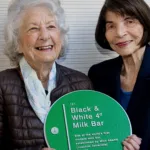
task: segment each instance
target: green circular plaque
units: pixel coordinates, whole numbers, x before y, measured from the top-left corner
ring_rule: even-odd
[[[48,146],[53,148],[57,150],[122,150],[122,142],[127,136],[131,135],[132,131],[130,122],[128,117],[126,113],[119,103],[110,97],[102,93],[94,91],[88,90],[79,90],[81,91],[76,91],[65,95],[56,101],[52,106],[48,114],[44,127],[44,132],[46,141]]]

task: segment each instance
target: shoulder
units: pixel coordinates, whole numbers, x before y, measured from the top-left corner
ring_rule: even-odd
[[[16,77],[16,76],[18,73],[17,68],[13,68],[11,69],[7,69],[0,72],[0,79],[3,77],[8,77],[6,78],[12,77]]]
[[[118,71],[119,70],[121,65],[122,65],[122,58],[120,57],[116,57],[118,58],[115,58],[108,60],[102,62],[94,65],[89,69],[88,76],[92,82],[94,84],[98,84],[98,82],[107,82],[111,76],[115,76]]]
[[[94,64],[93,67],[92,65],[90,69],[94,70],[93,69],[95,70],[96,69],[105,69],[103,70],[112,69],[110,67],[115,65],[116,64],[120,63],[119,62],[120,57],[115,58],[111,59],[98,63],[99,64]]]
[[[20,80],[20,76],[18,71],[17,68],[12,68],[14,69],[8,69],[0,72],[0,85],[7,84],[18,84],[18,83]]]
[[[113,71],[115,68],[116,67],[118,67],[121,63],[122,59],[121,61],[121,57],[117,57],[112,59],[111,59],[101,62],[97,64],[94,64],[94,65],[90,67],[88,74],[89,75],[96,73],[97,74],[101,74],[101,75],[109,72],[109,73]]]
[[[88,79],[88,78],[85,74],[81,72],[67,67],[57,64],[57,67],[64,77],[65,76],[69,76],[78,78],[83,79]]]
[[[93,65],[89,70],[88,75],[93,85],[94,89],[105,93],[105,90],[103,89],[107,89],[110,87],[108,86],[116,77],[116,75],[122,63],[121,64],[122,60],[121,57],[118,57],[113,59],[107,60],[106,61]]]
[[[73,69],[71,69],[67,67],[57,64],[56,68],[57,68],[58,73],[59,77],[60,75],[65,84],[76,85],[83,87],[83,89],[92,89],[92,87],[90,79],[83,73]]]

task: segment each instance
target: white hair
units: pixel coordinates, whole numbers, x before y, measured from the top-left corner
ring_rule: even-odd
[[[25,11],[26,10],[32,7],[41,6],[41,7],[43,6],[47,8],[55,16],[57,24],[60,30],[62,39],[62,47],[59,58],[60,57],[63,56],[67,47],[68,43],[68,37],[67,35],[68,27],[65,22],[65,16],[64,11],[60,4],[59,0],[12,0],[12,1],[9,6],[8,11],[8,15],[5,27],[5,33],[4,31],[5,39],[5,53],[9,58],[11,62],[12,65],[18,66],[20,59],[23,55],[18,52],[19,45],[18,40],[19,42],[19,34],[20,22],[23,20],[22,15]]]

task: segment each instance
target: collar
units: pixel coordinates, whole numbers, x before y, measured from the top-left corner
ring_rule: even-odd
[[[142,63],[139,71],[139,75],[137,76],[142,77],[150,77],[150,45],[147,44],[146,47],[144,54]]]
[[[138,77],[150,77],[150,45],[147,44],[145,50],[143,57],[143,58],[140,69],[138,75]],[[116,77],[117,73],[120,77],[121,68],[122,68],[123,61],[121,56],[120,56],[116,58],[116,64],[119,64],[115,66],[114,67],[114,71]]]

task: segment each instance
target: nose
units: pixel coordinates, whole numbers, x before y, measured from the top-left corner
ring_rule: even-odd
[[[125,36],[127,32],[126,33],[127,30],[125,26],[123,25],[125,24],[119,24],[118,26],[117,24],[116,31],[116,36],[120,38]]]
[[[40,29],[39,40],[47,41],[45,40],[48,40],[50,37],[50,32],[44,28],[42,28]]]

